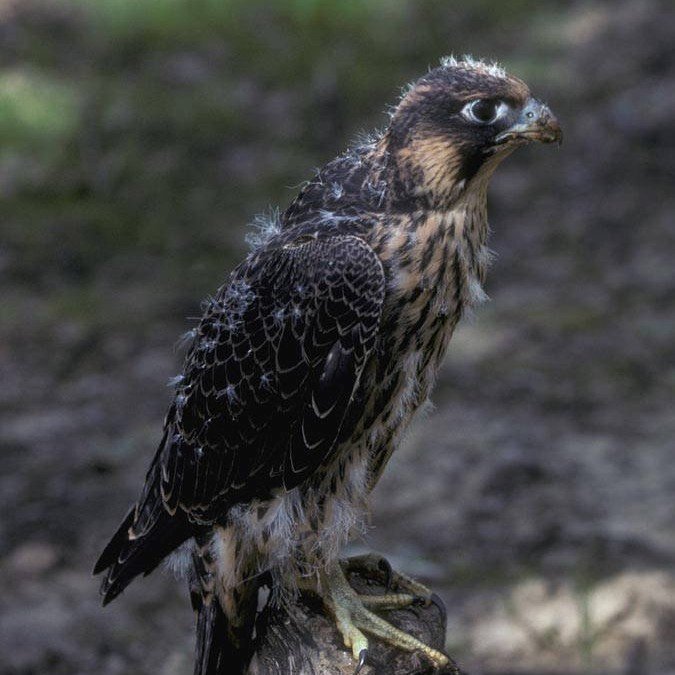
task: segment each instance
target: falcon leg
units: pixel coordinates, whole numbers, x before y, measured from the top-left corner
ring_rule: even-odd
[[[430,647],[416,638],[398,629],[371,611],[368,606],[380,609],[405,606],[413,603],[415,596],[411,594],[388,594],[384,596],[360,596],[350,587],[339,562],[329,567],[322,576],[322,588],[324,601],[334,616],[339,630],[343,637],[345,645],[352,650],[354,657],[359,663],[358,672],[363,665],[368,647],[368,641],[365,634],[373,635],[394,646],[407,651],[422,653],[438,668],[448,665],[450,661],[446,655]],[[383,603],[373,601],[376,597],[386,599]]]

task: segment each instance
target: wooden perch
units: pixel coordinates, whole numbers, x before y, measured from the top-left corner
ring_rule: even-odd
[[[264,621],[267,626],[250,664],[248,675],[354,675],[356,665],[351,652],[345,646],[332,618],[326,615],[323,604],[318,597],[310,593],[302,593],[290,609],[268,609]],[[369,637],[370,646],[367,663],[358,675],[465,675],[452,664],[442,671],[434,670],[430,663],[421,655],[405,652]],[[428,606],[414,606],[406,609],[389,611],[382,614],[390,623],[439,650],[444,650],[446,623],[445,606],[436,595]],[[350,563],[347,577],[356,592],[373,595],[386,593],[386,576],[384,571],[375,573],[370,568],[367,572]],[[391,590],[398,591],[395,583]]]

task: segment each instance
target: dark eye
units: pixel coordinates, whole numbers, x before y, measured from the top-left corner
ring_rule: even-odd
[[[490,124],[503,114],[506,109],[506,105],[502,101],[491,99],[477,99],[465,105],[462,112],[466,118],[475,123],[482,124]]]

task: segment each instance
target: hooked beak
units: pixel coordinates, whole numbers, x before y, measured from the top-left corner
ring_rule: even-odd
[[[532,141],[544,143],[556,142],[559,146],[562,142],[562,129],[557,119],[546,105],[530,97],[515,123],[495,138],[495,146],[513,142],[528,142]]]

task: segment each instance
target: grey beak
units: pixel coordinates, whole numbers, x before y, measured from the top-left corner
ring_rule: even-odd
[[[563,136],[561,127],[556,117],[546,105],[535,99],[530,98],[525,105],[515,123],[496,137],[495,142],[499,144],[520,140],[547,143],[555,142],[561,145]]]

